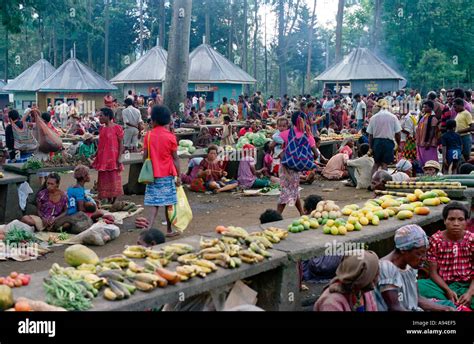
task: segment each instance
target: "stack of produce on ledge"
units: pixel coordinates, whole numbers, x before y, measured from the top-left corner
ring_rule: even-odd
[[[245,144],[251,144],[257,148],[263,148],[263,147],[267,141],[268,142],[272,140],[268,138],[267,139],[267,135],[266,131],[260,131],[257,133],[253,133],[249,132],[244,135],[245,136],[240,137],[236,145],[236,150],[241,150]]]
[[[473,181],[472,185],[474,186],[474,179],[469,179],[463,180],[463,184],[460,180],[452,180],[434,181],[406,181],[402,182],[388,181],[385,185],[387,189],[417,189],[430,190],[434,188],[439,189],[465,189],[471,181]],[[428,177],[431,178],[440,178],[438,177]],[[427,176],[422,178],[428,178]]]
[[[193,146],[193,142],[190,140],[184,139],[179,141],[178,154],[193,154],[196,150],[197,149]]]
[[[474,187],[474,175],[471,174],[467,175],[456,175],[434,176],[427,176],[417,177],[416,180],[418,182],[426,182],[432,185],[432,183],[442,183],[440,184],[434,184],[441,186],[440,188],[447,183],[458,183],[464,187]],[[456,184],[446,184],[449,185],[458,185]],[[447,187],[448,189],[452,189],[452,187]]]
[[[22,166],[22,170],[35,170],[44,168],[57,167],[68,167],[80,165],[90,166],[90,160],[89,160],[83,156],[74,156],[59,154],[57,154],[49,160],[43,161],[38,160],[33,156],[26,161]]]
[[[341,141],[347,138],[352,138],[356,141],[357,140],[361,137],[361,134],[333,134],[329,135],[325,134],[321,134],[320,137],[322,142],[331,141]]]

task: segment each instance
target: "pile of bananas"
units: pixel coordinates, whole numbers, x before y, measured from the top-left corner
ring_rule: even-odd
[[[124,255],[122,254],[115,254],[117,255],[112,255],[104,258],[101,262],[100,264],[103,268],[108,269],[114,269],[118,270],[123,268],[127,268],[131,260]]]
[[[176,270],[177,273],[180,277],[181,281],[185,281],[193,277],[198,276],[204,278],[210,273],[217,271],[217,266],[213,262],[203,259],[198,259],[197,257],[193,260],[186,259],[186,264],[177,267]]]
[[[237,239],[237,240],[240,244],[244,244],[245,243],[245,239],[248,237],[249,233],[244,229],[240,227],[239,227],[230,226],[218,231],[218,233],[219,233],[228,240],[231,238]]]
[[[186,254],[191,253],[195,251],[194,247],[188,244],[178,243],[173,243],[162,248],[165,255],[176,256],[180,256]]]
[[[62,276],[66,277],[71,280],[81,283],[90,291],[96,296],[98,292],[106,282],[106,279],[99,277],[96,273],[96,267],[91,264],[82,264],[76,268],[70,267],[65,268],[60,266],[55,262],[49,270],[49,276]]]
[[[166,253],[163,251],[156,251],[142,246],[136,245],[129,246],[125,246],[125,250],[121,253],[128,258],[132,258],[139,259],[145,258],[148,260],[158,260],[161,266],[166,266],[174,254],[174,252]]]
[[[239,256],[242,261],[248,264],[252,264],[260,262],[262,262],[265,258],[266,257],[259,253],[255,253],[254,249],[250,248],[246,250],[242,250],[239,252]],[[259,251],[262,252],[266,252],[265,250],[261,250],[260,245],[259,247]],[[252,243],[251,245],[255,244],[256,243]]]
[[[201,250],[197,254],[196,256],[208,261],[212,261],[216,264],[222,267],[227,268],[237,268],[241,265],[242,261],[238,257],[239,251],[241,250],[241,246],[238,243],[238,239],[230,237],[228,237],[224,240],[216,238],[204,240],[201,236],[200,245]]]

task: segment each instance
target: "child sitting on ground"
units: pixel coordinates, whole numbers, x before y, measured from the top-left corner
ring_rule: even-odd
[[[260,215],[260,223],[263,224],[275,222],[283,220],[283,218],[281,214],[276,210],[272,209],[268,209]]]
[[[262,176],[265,167],[259,170],[255,170],[255,158],[254,158],[256,150],[254,146],[246,143],[243,147],[243,157],[239,164],[238,174],[238,178],[239,186],[244,189],[254,188],[258,188],[258,189],[270,186],[271,182],[275,184],[279,182],[279,180],[273,177],[267,178],[257,178]]]
[[[139,245],[146,247],[150,247],[165,243],[165,235],[159,230],[152,228],[151,229],[145,230],[141,232],[138,238],[137,243]]]
[[[212,143],[213,139],[212,135],[211,135],[208,127],[204,126],[202,128],[201,126],[200,132],[197,139],[196,146],[199,147],[206,147]]]

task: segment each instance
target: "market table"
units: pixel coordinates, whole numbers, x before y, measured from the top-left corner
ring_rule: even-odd
[[[196,277],[176,285],[146,293],[138,291],[129,299],[111,302],[106,300],[100,295],[94,299],[94,311],[130,311],[150,309],[168,303],[178,302],[189,297],[214,290],[218,290],[230,285],[238,280],[252,278],[251,287],[258,292],[258,305],[266,310],[291,311],[300,309],[301,301],[298,264],[301,260],[323,255],[340,254],[340,252],[330,252],[327,248],[334,248],[340,251],[340,245],[355,243],[373,243],[392,238],[396,230],[405,224],[416,224],[423,226],[442,220],[442,206],[430,207],[431,213],[426,216],[416,216],[410,221],[401,221],[394,218],[381,221],[379,226],[366,226],[360,231],[351,232],[345,236],[335,236],[323,234],[320,228],[316,230],[311,230],[296,234],[291,233],[285,240],[273,245],[273,249],[269,250],[273,257],[260,263],[251,265],[243,264],[239,269],[225,269],[221,268],[202,279]],[[31,284],[27,287],[12,289],[15,297],[24,296],[43,301],[45,296],[42,285],[43,278],[47,276],[47,271],[32,274]],[[283,221],[257,226],[246,227],[248,233],[272,226],[282,228],[286,228],[294,219],[288,219]],[[178,240],[178,242],[191,244],[198,249],[200,236],[192,236]],[[206,238],[219,236],[214,232],[209,232],[201,235]],[[173,261],[167,268],[173,271],[177,264]],[[155,246],[159,248],[167,244]]]
[[[128,299],[117,301],[108,301],[103,298],[101,294],[93,301],[94,307],[90,310],[95,311],[141,311],[152,308],[155,308],[167,303],[172,303],[184,300],[192,296],[225,287],[239,280],[266,273],[274,270],[278,271],[283,266],[288,263],[286,257],[285,253],[275,250],[271,252],[273,256],[261,263],[252,265],[244,264],[238,269],[226,269],[220,268],[215,272],[208,275],[203,279],[195,277],[185,282],[178,283],[177,285],[170,285],[165,288],[159,288],[147,293],[138,291]],[[267,281],[266,285],[262,282],[259,292],[259,301],[258,305],[270,310],[288,310],[292,306],[285,302],[274,302],[279,293],[279,289],[273,286],[280,283],[278,274],[274,274],[275,281]],[[15,298],[22,297],[26,297],[37,300],[45,301],[45,295],[43,285],[43,279],[49,275],[47,271],[32,274],[30,285],[26,287],[12,289]],[[200,236],[193,236],[182,239],[178,242],[191,244],[197,249],[199,245]],[[173,269],[179,263],[173,262],[167,268]],[[156,249],[167,244],[163,244],[155,247]]]
[[[193,131],[185,132],[176,132],[175,134],[178,140],[178,142],[183,139],[186,139],[191,140],[195,145],[196,143],[199,132],[194,130]]]
[[[24,170],[23,167],[24,163],[10,163],[4,165],[4,170],[25,176],[32,189],[36,192],[41,186],[39,183],[38,178],[34,178],[38,172],[64,172],[73,171],[76,165],[55,167],[47,167],[39,169],[30,169]],[[138,178],[143,162],[143,157],[142,153],[131,153],[128,155],[124,153],[123,160],[123,165],[130,165],[130,170],[128,182],[124,187],[130,192],[138,194],[143,186],[143,193],[144,191],[144,186],[138,183]]]
[[[3,171],[4,177],[0,179],[0,223],[2,224],[10,222],[21,217],[22,216],[22,212],[19,206],[18,189],[18,185],[26,181],[27,179],[25,176],[10,172],[5,171],[4,173]]]
[[[330,141],[321,141],[321,143],[319,149],[321,153],[326,159],[330,159],[331,157],[335,155],[342,141],[338,140],[332,140]]]

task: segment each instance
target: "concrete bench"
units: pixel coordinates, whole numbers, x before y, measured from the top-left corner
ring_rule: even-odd
[[[22,212],[19,206],[18,189],[18,185],[28,180],[25,176],[10,172],[4,171],[4,177],[0,179],[0,223],[7,223],[19,218],[22,216]]]

